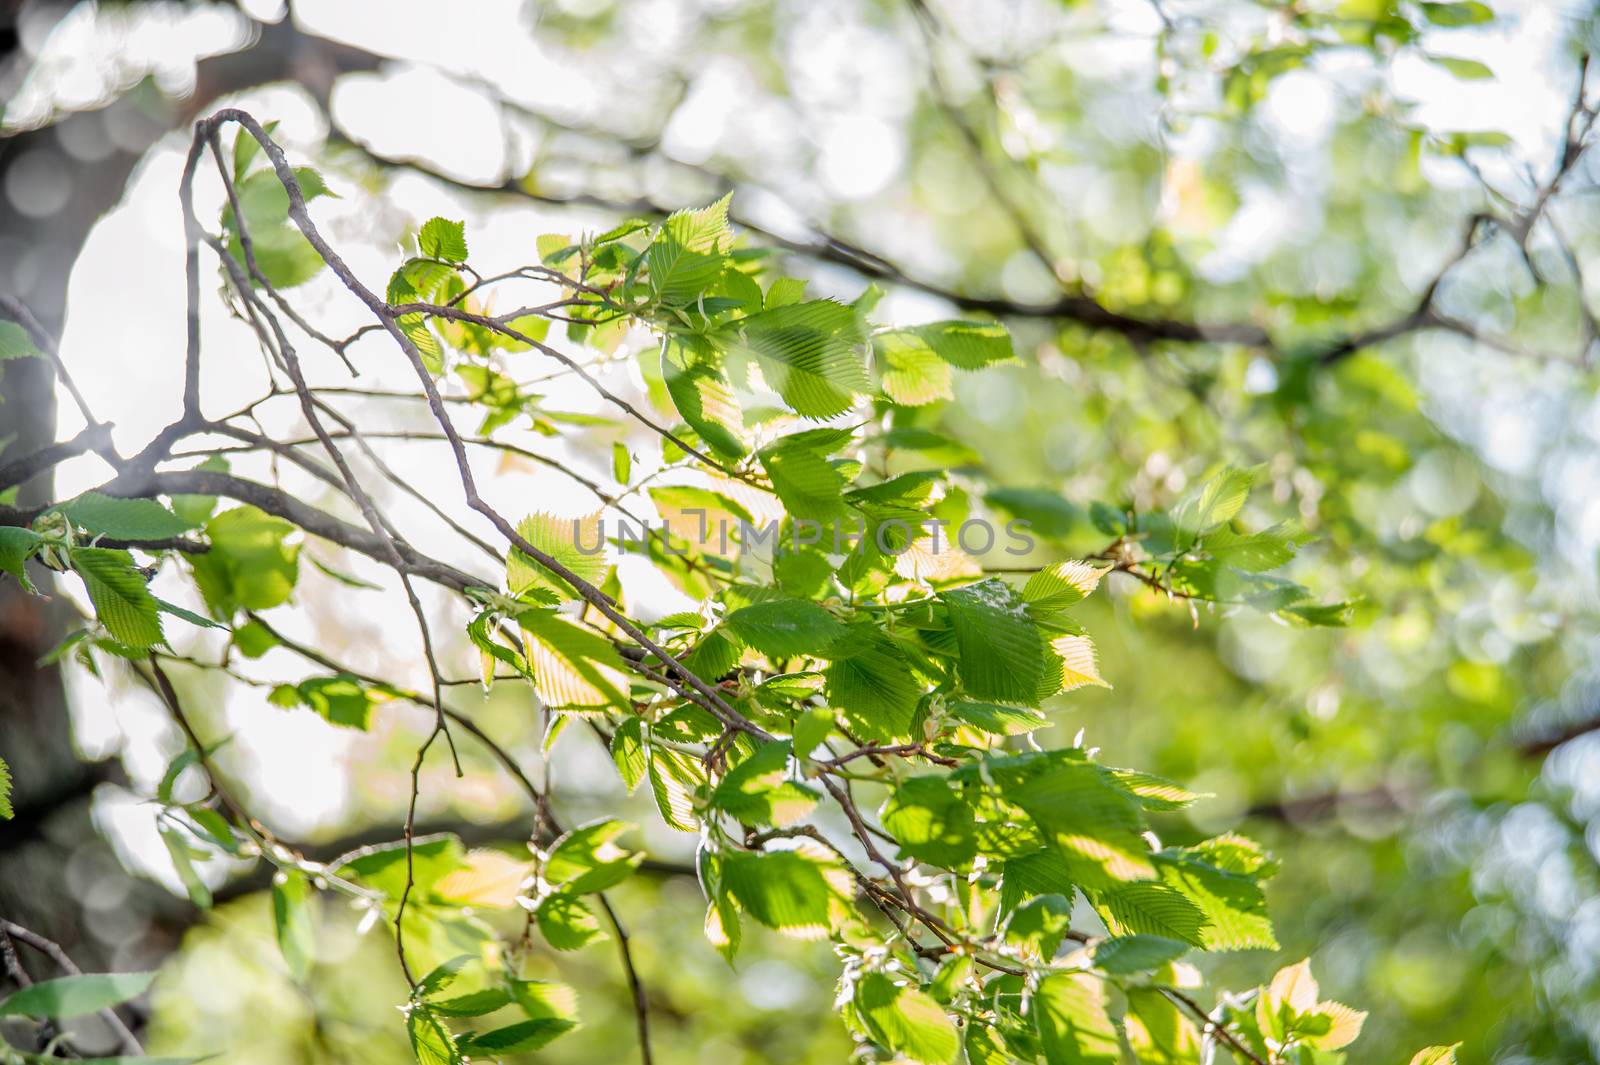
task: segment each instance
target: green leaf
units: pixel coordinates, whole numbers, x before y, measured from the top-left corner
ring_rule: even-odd
[[[1134,770],[1116,769],[1110,771],[1118,784],[1137,797],[1145,809],[1158,812],[1168,812],[1183,809],[1207,795],[1192,792],[1178,784],[1156,775]]]
[[[263,625],[255,621],[251,621],[232,630],[234,646],[247,658],[258,658],[280,644],[278,638]]]
[[[1036,703],[1046,668],[1046,644],[1040,631],[1028,613],[1026,602],[1018,592],[998,577],[937,593],[947,608],[960,652],[960,678],[965,692],[980,699],[993,699],[1014,703]]]
[[[197,857],[207,857],[204,851],[198,852],[185,834],[168,823],[162,823],[159,827],[159,833],[171,859],[175,870],[190,900],[198,908],[204,910],[211,908],[213,900],[212,892],[199,873],[194,864]]]
[[[72,567],[82,578],[99,619],[114,638],[127,647],[142,650],[164,641],[158,606],[129,553],[121,550],[87,547],[73,549],[70,556]]]
[[[546,707],[585,709],[628,708],[626,665],[614,645],[601,634],[582,628],[555,615],[531,611],[518,617],[530,666],[534,675],[536,693]]]
[[[1041,980],[1031,1006],[1045,1065],[1116,1065],[1121,1056],[1117,1031],[1107,1015],[1104,986],[1098,978],[1084,973],[1054,973]]]
[[[64,504],[61,509],[74,524],[92,534],[134,541],[154,541],[179,536],[194,527],[194,523],[187,521],[152,499],[134,498],[115,498],[90,491]]]
[[[0,1001],[0,1016],[24,1016],[39,1019],[68,1019],[110,1008],[144,993],[157,975],[153,971],[104,974],[80,974],[40,982],[16,992]]]
[[[822,707],[811,707],[798,716],[795,721],[792,733],[792,745],[795,756],[807,759],[825,739],[835,726],[833,714],[830,709]],[[804,698],[815,690],[809,685],[822,680],[821,674],[809,673],[776,677],[764,683],[763,691],[775,683],[784,683],[793,675],[807,678],[807,686],[800,697]]]
[[[664,222],[646,252],[645,258],[652,290],[658,299],[670,305],[691,304],[703,296],[722,278],[725,246],[731,243],[727,211],[732,198],[730,194],[705,208],[675,212]]]
[[[258,611],[275,607],[289,600],[298,577],[299,544],[288,541],[299,532],[293,524],[247,505],[219,512],[207,522],[205,530],[212,549],[189,559],[199,588],[215,614],[229,618],[239,609]]]
[[[784,934],[805,940],[825,937],[836,922],[850,912],[849,902],[855,888],[849,873],[829,851],[808,842],[795,849],[762,853],[729,851],[722,856],[722,879],[728,891],[751,918]]]
[[[843,499],[846,476],[826,457],[834,448],[807,433],[784,438],[759,452],[759,458],[787,512],[794,518],[820,522],[846,518],[851,514]]]
[[[407,880],[407,849],[402,841],[365,848],[340,865],[335,871],[346,878],[355,879],[393,899],[398,899],[404,890]],[[451,873],[466,866],[466,854],[460,840],[451,834],[428,838],[418,838],[411,849],[410,861],[414,891],[418,897],[426,897],[436,883]]]
[[[921,406],[941,400],[953,399],[951,366],[913,334],[889,333],[873,337],[874,349],[882,368],[881,382],[884,393],[902,406]]]
[[[1201,536],[1231,521],[1241,510],[1249,494],[1254,478],[1253,471],[1229,467],[1204,483],[1173,510],[1172,521],[1178,532],[1178,550],[1185,550]]]
[[[847,629],[823,607],[802,599],[774,599],[753,604],[731,612],[723,623],[751,647],[775,660],[797,656],[823,654],[836,641],[845,636]]]
[[[16,526],[0,526],[0,571],[9,573],[16,578],[26,592],[34,592],[34,587],[26,572],[25,564],[44,544],[44,538],[28,529]]]
[[[1192,902],[1208,921],[1199,936],[1201,946],[1213,952],[1249,949],[1277,949],[1278,945],[1260,886],[1252,876],[1225,870],[1194,857],[1164,854],[1156,858],[1162,882]]]
[[[811,788],[789,778],[791,744],[782,741],[764,743],[725,774],[710,798],[712,806],[743,823],[785,827],[802,820],[815,806],[820,796]]]
[[[1092,957],[1096,967],[1111,975],[1125,975],[1156,970],[1180,957],[1190,949],[1189,944],[1145,933],[1108,938],[1095,946]]]
[[[880,334],[875,339],[887,341],[902,348],[921,347],[951,366],[965,370],[979,370],[993,364],[1015,358],[1011,338],[1005,327],[999,323],[958,320],[949,320]]]
[[[315,711],[331,724],[362,730],[367,729],[372,708],[378,703],[391,698],[387,693],[373,688],[357,678],[346,674],[309,678],[295,687],[302,703]]]
[[[536,512],[517,525],[517,532],[534,548],[548,555],[591,586],[602,581],[609,565],[602,545],[601,532],[596,517],[584,519],[563,518]],[[577,593],[564,579],[556,576],[530,557],[514,548],[510,554],[507,565],[507,584],[512,594],[519,595],[534,587],[547,589],[565,598],[575,598]]]
[[[542,934],[553,949],[560,951],[576,950],[603,935],[598,919],[586,903],[576,896],[567,894],[553,894],[540,900],[534,912],[536,922]]]
[[[540,1018],[521,1022],[482,1033],[465,1036],[458,1041],[458,1048],[463,1054],[496,1057],[500,1055],[526,1054],[541,1049],[556,1038],[576,1028],[576,1022],[558,1018]]]
[[[902,655],[886,642],[874,639],[852,656],[835,661],[824,671],[826,692],[829,702],[844,713],[849,723],[866,741],[891,742],[908,736],[922,688]]]
[[[1477,0],[1464,0],[1464,2],[1423,2],[1420,6],[1425,17],[1436,25],[1447,27],[1458,27],[1484,23],[1494,20],[1494,12],[1489,6]]]
[[[1036,616],[1044,612],[1058,611],[1081,601],[1094,591],[1106,570],[1084,562],[1069,560],[1046,567],[1031,575],[1023,589],[1022,594],[1030,609]]]
[[[18,323],[8,320],[0,320],[0,362],[23,358],[41,357],[43,353],[36,347],[27,331]]]
[[[644,853],[627,851],[614,843],[617,837],[634,829],[634,825],[614,819],[603,819],[571,830],[561,836],[552,847],[543,869],[543,877],[547,882],[565,893],[580,894],[604,891],[628,878],[644,858]]]
[[[1022,735],[1047,725],[1049,721],[1045,714],[1036,708],[1006,706],[995,704],[958,700],[948,704],[947,709],[951,717],[965,724],[996,735]]]
[[[513,998],[524,1013],[531,1019],[551,1017],[576,1021],[578,1017],[576,992],[569,986],[560,982],[543,980],[524,980],[512,977],[507,981]]]
[[[407,1014],[407,1033],[418,1065],[462,1065],[462,1057],[450,1032],[431,1010],[420,1004],[412,1005]]]
[[[622,722],[613,733],[610,749],[615,764],[629,793],[634,791],[647,772],[647,756],[642,740],[642,719],[630,716]]]
[[[669,335],[663,339],[661,354],[662,375],[669,395],[683,420],[714,450],[728,458],[740,459],[748,450],[742,412],[719,355],[703,338],[689,336],[677,337]]]
[[[1226,525],[1207,534],[1199,545],[1214,558],[1231,567],[1249,572],[1263,572],[1283,566],[1293,559],[1296,552],[1296,542],[1292,535],[1281,527],[1276,527],[1251,534],[1236,533]]]
[[[1006,924],[1006,941],[1030,948],[1034,957],[1047,962],[1053,958],[1071,924],[1072,904],[1068,897],[1058,894],[1044,894],[1029,899],[1013,910]]]
[[[1458,1042],[1454,1044],[1431,1046],[1418,1051],[1411,1060],[1409,1065],[1456,1065],[1457,1061],[1456,1051],[1462,1044]]]
[[[1463,80],[1485,80],[1494,78],[1494,72],[1490,67],[1480,61],[1457,57],[1427,54],[1426,58],[1431,62],[1443,68],[1456,77]]]
[[[474,1017],[488,1015],[512,1003],[512,995],[508,990],[498,987],[488,987],[446,999],[431,999],[428,1006],[438,1014],[454,1017]]]
[[[733,323],[738,335],[726,338],[732,344],[755,359],[766,381],[798,414],[816,418],[829,418],[852,408],[857,397],[868,390],[869,384],[857,348],[865,341],[854,309],[830,300],[817,300],[765,310]]]
[[[273,878],[272,897],[275,937],[295,983],[303,984],[309,974],[315,953],[316,935],[312,910],[312,891],[308,879],[301,872],[281,870]]]
[[[424,996],[431,996],[452,985],[465,968],[474,960],[472,955],[461,954],[444,961],[425,974],[417,986],[417,992]]]
[[[884,829],[897,840],[901,854],[945,868],[957,869],[967,866],[978,852],[974,811],[949,784],[944,776],[911,777],[895,789],[880,811],[880,820]]]
[[[852,1001],[856,1015],[874,1041],[908,1060],[926,1065],[944,1065],[956,1057],[960,1042],[956,1028],[939,1003],[919,988],[905,983],[898,983],[883,972],[868,972],[856,984]]]
[[[1079,510],[1053,490],[1043,488],[1003,487],[990,490],[984,496],[986,502],[1028,523],[1028,530],[1049,539],[1061,539],[1071,534],[1080,522]]]
[[[1207,946],[1205,931],[1210,923],[1205,913],[1183,893],[1163,883],[1151,882],[1133,882],[1111,886],[1097,893],[1107,925],[1117,935],[1141,934],[1157,936],[1198,947]]]
[[[696,762],[687,754],[659,746],[650,746],[648,754],[648,775],[653,798],[664,821],[678,831],[695,832],[699,831],[699,821],[694,808],[694,793],[704,781]]]
[[[418,245],[421,256],[430,259],[438,259],[453,263],[464,263],[468,257],[468,249],[464,234],[464,223],[445,219],[441,217],[433,217],[424,223],[418,234]]]
[[[13,785],[12,777],[8,766],[2,757],[0,759],[0,820],[9,820],[14,818],[14,809],[11,797]]]
[[[941,469],[981,464],[981,456],[972,448],[949,437],[923,428],[906,426],[894,428],[883,434],[880,441],[886,449],[894,451],[911,451],[921,455],[929,462],[936,463]]]

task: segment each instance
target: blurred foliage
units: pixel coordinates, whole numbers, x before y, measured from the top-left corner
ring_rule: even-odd
[[[988,502],[1049,531],[1031,562],[1089,555],[1107,546],[1090,504],[1150,514],[1175,506],[1222,463],[1260,471],[1243,526],[1294,522],[1310,535],[1286,572],[1322,598],[1358,601],[1350,629],[1299,629],[1252,611],[1192,607],[1125,580],[1080,609],[1113,690],[1081,690],[1055,712],[1048,747],[1083,733],[1108,763],[1143,767],[1215,797],[1154,820],[1162,842],[1183,844],[1236,828],[1264,841],[1283,864],[1266,889],[1283,951],[1200,962],[1221,987],[1244,987],[1309,954],[1325,995],[1369,1011],[1357,1058],[1404,1062],[1418,1046],[1462,1041],[1463,1062],[1568,1062],[1600,1059],[1600,881],[1595,872],[1595,737],[1575,733],[1595,713],[1595,382],[1584,283],[1600,243],[1588,157],[1565,158],[1571,93],[1596,33],[1581,5],[1381,2],[728,4],[531,4],[518,29],[561,64],[562,104],[502,101],[497,113],[529,148],[506,184],[538,200],[705,202],[727,182],[789,202],[806,221],[944,292],[1006,301],[1020,362],[952,379],[953,397],[897,414],[895,428],[933,430],[957,442],[956,478],[970,453],[1006,483]],[[790,944],[733,978],[701,940],[701,897],[678,883],[640,875],[618,896],[623,912],[655,915],[636,937],[644,976],[659,997],[660,1060],[839,1061],[848,1044],[830,1015],[828,952]],[[392,976],[351,984],[317,970],[314,1015],[278,958],[264,894],[222,906],[190,934],[156,993],[155,1049],[205,1048],[240,1008],[205,988],[247,989],[284,1043],[259,1061],[388,1060],[404,1050],[385,1010],[404,994]],[[1497,68],[1509,40],[1556,86],[1538,119],[1500,101],[1506,129],[1436,125],[1419,96],[1489,91],[1467,52]],[[540,1052],[553,1061],[622,1056],[632,1037],[625,987],[594,948],[560,960],[585,1005],[584,1027]],[[1198,342],[1036,309],[1080,298],[1143,321],[1259,329],[1262,342]],[[393,972],[386,944],[350,933],[355,919],[328,903],[317,927],[362,972]],[[318,164],[342,190],[384,187],[371,158],[334,138]],[[862,281],[827,255],[787,262],[820,293],[854,298]],[[514,749],[537,750],[540,730],[493,692],[487,718]],[[391,776],[383,801],[362,798],[350,821],[395,822],[397,789]],[[485,820],[517,801],[503,794],[460,812]],[[1392,336],[1370,335],[1423,307],[1434,316]],[[1408,90],[1416,63],[1457,81]],[[920,309],[921,294],[879,277],[897,305]],[[614,809],[605,791],[571,800],[584,814]],[[377,761],[399,765],[414,737],[404,734]],[[470,72],[472,56],[414,56]],[[924,462],[903,450],[886,459],[892,473]]]

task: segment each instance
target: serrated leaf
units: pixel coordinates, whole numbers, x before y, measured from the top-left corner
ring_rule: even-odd
[[[819,522],[847,518],[850,513],[844,502],[843,490],[847,482],[845,476],[827,457],[829,449],[810,446],[790,436],[759,452],[760,460],[787,512],[794,518]]]
[[[407,1014],[407,1033],[418,1065],[462,1065],[462,1059],[452,1035],[443,1023],[430,1009],[420,1005],[413,1005]]]
[[[588,584],[595,585],[603,581],[608,565],[598,513],[582,518],[564,518],[536,512],[521,521],[516,530],[533,548],[549,556]],[[514,596],[535,588],[547,589],[565,598],[575,598],[577,593],[563,578],[558,577],[518,549],[513,548],[507,560],[507,586]]]
[[[908,736],[916,706],[922,692],[921,687],[904,658],[887,643],[875,641],[857,653],[831,663],[824,672],[826,694],[830,703],[843,712],[848,722],[864,739],[877,742],[891,742]]]
[[[177,537],[195,526],[151,498],[117,498],[90,491],[62,505],[61,510],[73,523],[91,534],[136,541],[150,541]]]
[[[682,752],[658,746],[651,746],[649,750],[648,773],[653,798],[664,821],[670,826],[680,831],[695,832],[699,830],[699,820],[694,811],[694,792],[703,782],[703,775],[694,761]]]
[[[1115,935],[1150,935],[1178,941],[1197,947],[1206,946],[1205,931],[1210,923],[1204,912],[1184,894],[1164,884],[1155,882],[1134,882],[1110,886],[1097,893],[1107,925]]]
[[[882,972],[868,972],[856,984],[852,1001],[856,1014],[874,1041],[910,1061],[931,1065],[944,1065],[955,1058],[960,1044],[957,1029],[938,1002],[918,987],[905,983],[898,983]]]
[[[643,852],[631,852],[617,845],[616,839],[636,826],[616,819],[602,819],[565,832],[552,846],[542,871],[543,878],[560,891],[573,895],[604,891],[628,878],[644,858]]]
[[[555,708],[593,709],[628,706],[626,665],[613,644],[602,635],[579,627],[553,614],[530,612],[519,617],[528,662],[533,673],[536,692],[545,706]]]
[[[642,740],[642,719],[630,716],[622,722],[613,733],[610,750],[614,762],[629,794],[634,791],[647,772],[647,756]]]
[[[703,441],[723,456],[734,459],[742,458],[748,450],[742,412],[731,383],[725,373],[720,355],[700,337],[675,337],[670,335],[663,338],[661,353],[662,376],[668,393],[680,415]]]
[[[425,258],[442,260],[452,263],[463,263],[468,257],[468,249],[464,234],[464,223],[445,219],[441,217],[433,217],[424,223],[418,234],[419,253]]]
[[[1007,920],[1005,932],[1007,941],[1024,947],[1032,957],[1047,962],[1054,958],[1066,933],[1071,928],[1072,904],[1068,897],[1058,894],[1046,894],[1031,898],[1014,909]]]
[[[882,368],[881,381],[883,392],[897,403],[906,406],[921,406],[941,400],[953,399],[951,366],[917,337],[903,333],[887,333],[874,337],[874,349]]]
[[[1069,560],[1046,567],[1031,575],[1021,594],[1033,611],[1042,613],[1061,610],[1089,596],[1097,587],[1106,570],[1085,562]]]
[[[128,551],[87,547],[73,549],[70,556],[73,569],[82,577],[99,619],[114,638],[127,647],[142,650],[165,641],[158,606]]]
[[[1125,975],[1156,970],[1180,957],[1191,949],[1189,944],[1155,935],[1133,934],[1105,939],[1095,946],[1092,956],[1095,967],[1111,975]]]
[[[946,868],[961,868],[970,863],[978,850],[974,812],[942,776],[920,776],[906,780],[893,792],[880,811],[880,821],[884,829],[894,837],[902,854]]]
[[[965,724],[983,731],[998,735],[1021,735],[1038,729],[1048,724],[1049,720],[1042,711],[1031,707],[1018,707],[964,700],[957,700],[948,704],[947,709],[951,717]]]
[[[1105,990],[1101,980],[1087,973],[1061,973],[1050,974],[1041,981],[1031,1006],[1045,1065],[1116,1065],[1121,1056],[1118,1034],[1107,1013]]]
[[[737,333],[726,338],[728,343],[754,357],[766,380],[798,414],[825,419],[847,411],[870,386],[857,349],[865,341],[854,309],[830,300],[816,300],[768,309],[735,322]]]
[[[947,608],[960,653],[959,671],[963,689],[973,697],[1016,703],[1033,703],[1038,699],[1046,668],[1046,646],[1040,631],[1028,613],[1024,600],[1012,587],[997,577],[937,594]]]
[[[1253,877],[1225,871],[1196,858],[1163,854],[1156,858],[1162,883],[1181,893],[1204,914],[1207,923],[1200,933],[1200,945],[1213,952],[1249,949],[1276,949],[1278,945],[1268,916],[1264,895]]]
[[[339,875],[356,880],[397,900],[404,890],[408,877],[407,849],[402,841],[365,848],[351,856],[335,870]],[[410,853],[410,867],[413,890],[420,897],[425,897],[441,879],[465,865],[466,853],[459,839],[451,834],[414,840]]]
[[[575,896],[564,894],[548,895],[541,900],[534,912],[537,925],[551,947],[561,952],[579,949],[603,934],[597,917],[584,901]]]
[[[1186,808],[1195,801],[1208,796],[1190,791],[1178,784],[1156,775],[1128,769],[1113,769],[1112,774],[1119,784],[1138,798],[1145,809],[1158,812],[1167,812]]]
[[[789,778],[791,747],[788,742],[768,742],[761,745],[750,755],[731,768],[718,784],[711,797],[711,805],[742,823],[785,827],[801,820],[815,807],[820,797],[813,789]]]
[[[1083,686],[1096,686],[1109,689],[1112,685],[1100,675],[1095,647],[1090,637],[1075,635],[1058,636],[1048,642],[1051,654],[1046,659],[1043,682],[1039,691],[1040,696],[1067,692]]]
[[[1457,1065],[1456,1051],[1462,1044],[1458,1042],[1454,1044],[1431,1046],[1418,1051],[1411,1060],[1409,1065]]]
[[[434,999],[429,1002],[429,1007],[438,1014],[454,1017],[474,1017],[487,1015],[512,1003],[511,993],[503,988],[489,987],[446,999]]]
[[[784,934],[803,939],[821,939],[848,911],[854,885],[848,872],[831,853],[813,844],[805,843],[796,849],[766,853],[728,852],[722,856],[722,877],[728,891],[751,918]]]
[[[11,796],[13,783],[9,768],[4,759],[0,757],[0,820],[9,820],[15,817]]]
[[[801,655],[820,655],[847,633],[846,628],[821,606],[802,599],[774,599],[753,604],[731,612],[724,620],[724,624],[738,635],[745,643],[773,659],[788,658]]]
[[[1249,494],[1254,478],[1253,471],[1231,467],[1223,470],[1200,486],[1173,510],[1171,517],[1179,536],[1178,549],[1185,550],[1200,536],[1229,522],[1240,512]]]
[[[574,1021],[556,1018],[539,1018],[525,1021],[489,1031],[464,1037],[457,1041],[462,1054],[492,1056],[526,1054],[542,1048],[555,1039],[577,1027]]]

